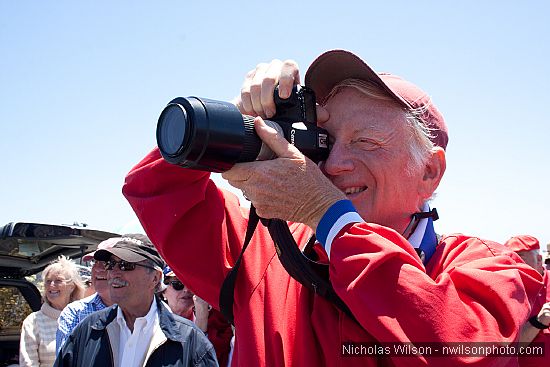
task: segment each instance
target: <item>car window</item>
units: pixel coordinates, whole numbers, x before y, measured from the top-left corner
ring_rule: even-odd
[[[2,285],[0,288],[0,337],[9,335],[18,334],[20,333],[23,320],[33,311],[23,295],[17,287],[13,286],[8,286]]]
[[[28,258],[41,255],[48,252],[48,250],[55,248],[55,244],[46,242],[23,240],[16,240],[11,238],[9,239],[0,239],[0,255],[7,255],[11,256],[24,258]]]

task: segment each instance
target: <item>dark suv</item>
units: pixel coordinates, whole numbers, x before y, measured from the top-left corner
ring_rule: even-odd
[[[10,223],[0,227],[0,367],[18,362],[21,325],[27,315],[40,309],[42,301],[38,287],[42,286],[39,274],[49,263],[62,255],[75,259],[81,258],[84,254],[94,251],[99,243],[106,239],[118,236],[117,234],[73,225],[57,225],[33,223]]]

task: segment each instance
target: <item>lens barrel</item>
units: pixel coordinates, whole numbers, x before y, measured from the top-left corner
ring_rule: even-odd
[[[241,114],[237,107],[227,102],[195,97],[184,98],[180,97],[171,101],[163,110],[158,121],[156,134],[158,147],[164,159],[170,163],[184,167],[212,172],[224,172],[231,168],[235,163],[274,159],[276,155],[258,136],[255,131],[253,117]],[[270,120],[263,120],[276,131],[315,163],[327,158],[329,153],[328,132],[316,126],[315,105],[310,102],[304,103],[307,99],[302,96],[307,89],[300,90],[296,87],[292,98],[277,104],[277,114]]]
[[[215,172],[223,172],[231,168],[235,163],[255,160],[262,146],[262,142],[256,134],[254,128],[253,117],[242,115],[237,108],[231,103],[195,97],[184,98],[180,97],[171,101],[161,113],[157,126],[157,143],[163,158],[170,163],[179,165],[183,167]]]

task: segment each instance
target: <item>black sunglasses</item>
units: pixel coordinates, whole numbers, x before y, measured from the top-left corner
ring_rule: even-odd
[[[172,286],[173,289],[177,291],[183,290],[184,289],[184,285],[181,281],[177,280],[173,280],[169,281],[165,281],[165,284],[168,285]]]
[[[135,270],[136,266],[144,267],[145,268],[154,269],[153,267],[146,265],[132,262],[124,261],[125,260],[116,261],[111,259],[105,262],[105,270],[112,270],[118,264],[119,269],[122,271],[131,271]]]

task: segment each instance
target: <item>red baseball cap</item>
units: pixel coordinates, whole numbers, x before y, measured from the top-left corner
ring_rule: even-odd
[[[429,95],[415,85],[395,75],[384,73],[377,73],[359,57],[349,51],[341,50],[333,50],[321,54],[310,66],[306,73],[305,80],[305,85],[311,88],[315,92],[318,103],[322,103],[336,84],[347,79],[356,79],[373,82],[379,85],[391,95],[399,103],[408,110],[419,109],[426,111],[420,117],[430,130],[432,136],[431,140],[435,145],[446,149],[448,141],[448,130],[442,115],[432,102]]]
[[[534,237],[529,235],[519,235],[510,238],[509,240],[505,242],[505,246],[509,248],[515,252],[525,251],[536,250],[540,249],[540,245],[538,240]]]

